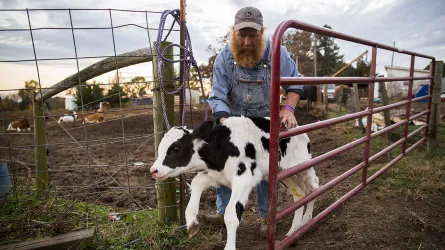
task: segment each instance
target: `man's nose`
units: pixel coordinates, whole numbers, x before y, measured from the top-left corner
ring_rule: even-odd
[[[244,40],[244,45],[246,46],[250,46],[251,44],[250,38],[246,37]]]

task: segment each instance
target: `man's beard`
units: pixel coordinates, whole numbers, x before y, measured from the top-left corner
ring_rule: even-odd
[[[262,35],[261,40],[261,41],[258,46],[254,47],[255,46],[241,46],[237,45],[235,32],[232,32],[232,34],[230,44],[230,49],[237,64],[238,64],[243,67],[252,67],[258,64],[260,61],[262,57],[266,47],[266,39],[264,35]]]

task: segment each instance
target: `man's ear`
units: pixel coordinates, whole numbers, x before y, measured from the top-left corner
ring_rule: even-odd
[[[210,134],[211,130],[212,131],[214,124],[214,122],[212,121],[205,121],[197,128],[193,130],[192,138],[194,139],[196,138],[204,140],[206,140]]]

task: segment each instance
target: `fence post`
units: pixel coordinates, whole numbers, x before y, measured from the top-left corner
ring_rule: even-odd
[[[175,178],[170,178],[162,181],[158,180],[156,182],[159,219],[163,224],[168,220],[177,220],[176,203],[176,189]],[[154,87],[153,92],[153,113],[154,135],[155,157],[158,158],[158,147],[163,136],[164,129],[166,125],[164,121],[161,95],[162,93],[159,85],[158,72],[158,58],[156,57],[153,61]],[[168,92],[173,90],[174,70],[173,63],[167,62],[163,62],[165,66],[162,75],[164,87]],[[174,124],[174,95],[164,95],[166,109],[168,121],[170,125]],[[171,47],[166,50],[165,58],[173,60],[173,47]],[[164,41],[160,45],[160,50],[163,51],[165,47],[166,47],[172,43]],[[153,52],[157,55],[157,50],[155,48]],[[153,47],[156,48],[156,41]]]
[[[386,106],[389,105],[389,101],[385,82],[379,82],[379,88],[382,104],[382,106]],[[389,110],[385,110],[384,112],[383,110],[385,125],[385,127],[387,127],[391,125],[391,121],[390,112]],[[386,139],[389,145],[390,144],[391,144],[392,133],[393,132],[390,131],[386,132]],[[390,153],[392,152],[391,150]]]
[[[432,89],[431,108],[430,112],[429,131],[428,137],[427,148],[428,152],[434,149],[438,144],[438,135],[440,123],[440,105],[441,99],[440,101],[441,87],[441,80],[443,73],[443,61],[436,61],[435,65],[435,69],[433,69],[435,73],[433,77],[434,77],[434,85]]]
[[[35,155],[36,177],[36,192],[38,198],[45,194],[48,188],[48,176],[47,153],[46,141],[45,118],[44,111],[42,102],[35,101],[33,102],[34,128],[34,135]]]
[[[343,101],[343,95],[344,87],[343,85],[340,85],[339,89],[340,88],[338,100],[337,99],[338,103],[338,115],[336,116],[341,116],[342,107]]]
[[[327,95],[328,89],[328,84],[324,84],[323,87],[323,96],[324,110],[324,114],[327,114],[328,112],[328,93]],[[335,98],[335,91],[334,93],[334,100]],[[335,84],[334,86],[334,91],[335,89]]]

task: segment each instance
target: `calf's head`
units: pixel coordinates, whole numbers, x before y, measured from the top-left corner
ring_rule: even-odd
[[[158,158],[150,169],[153,177],[162,180],[168,178],[177,176],[183,173],[204,169],[206,167],[205,163],[198,154],[199,149],[205,144],[204,140],[206,135],[209,134],[213,125],[213,122],[206,122],[198,128],[194,130],[189,130],[183,127],[173,127],[163,137],[158,148]]]

